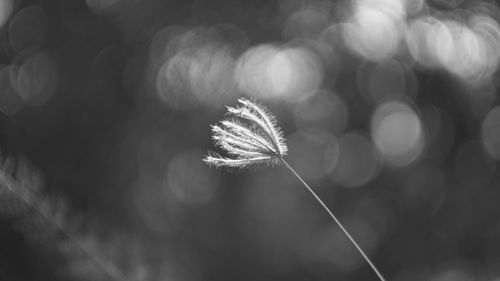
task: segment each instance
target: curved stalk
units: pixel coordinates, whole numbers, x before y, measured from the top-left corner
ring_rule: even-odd
[[[326,205],[313,190],[302,178],[282,157],[280,160],[302,183],[319,203],[324,209],[340,228],[356,248],[373,270],[381,281],[386,281],[375,265],[374,265],[370,259],[365,253],[340,222],[337,218],[330,210]]]

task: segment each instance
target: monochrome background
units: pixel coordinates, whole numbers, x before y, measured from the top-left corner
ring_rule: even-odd
[[[346,237],[298,181],[282,167],[257,167],[246,170],[213,169],[200,162],[208,150],[217,150],[211,142],[210,125],[223,119],[227,106],[234,106],[240,97],[253,98],[270,109],[283,129],[289,148],[287,159],[340,219],[385,276],[390,281],[430,280],[437,281],[500,281],[500,115],[498,66],[500,59],[500,8],[496,1],[430,0],[366,0],[338,1],[290,0],[32,0],[0,0],[0,280],[138,280],[151,281],[238,280],[378,280]]]

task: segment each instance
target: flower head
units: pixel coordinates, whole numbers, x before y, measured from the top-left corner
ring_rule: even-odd
[[[237,101],[241,104],[239,107],[227,107],[228,112],[225,120],[221,121],[219,125],[212,125],[213,140],[216,146],[220,147],[228,153],[230,157],[224,157],[214,152],[209,152],[207,156],[202,160],[206,163],[218,167],[236,167],[241,168],[259,164],[276,164],[286,155],[287,147],[280,129],[276,124],[275,118],[264,106],[247,99],[242,98]]]

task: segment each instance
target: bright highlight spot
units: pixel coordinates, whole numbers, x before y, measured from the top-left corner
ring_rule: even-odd
[[[424,145],[424,136],[421,121],[415,112],[408,105],[398,102],[388,102],[378,107],[373,115],[371,123],[372,138],[376,146],[388,163],[395,166],[406,166],[415,160],[422,152]]]
[[[348,47],[357,54],[366,59],[374,61],[378,61],[394,55],[398,50],[403,31],[404,21],[406,14],[400,1],[385,1],[379,0],[377,1],[358,1],[355,5],[353,14],[347,21],[344,26],[344,39]]]
[[[156,83],[156,90],[158,95],[165,104],[175,109],[189,109],[197,104],[196,99],[189,90],[189,69],[191,57],[188,52],[180,52],[165,62],[157,72]]]
[[[10,0],[1,0],[0,3],[0,28],[4,25],[10,16],[12,12],[13,8],[12,1]]]
[[[235,63],[233,57],[229,54],[227,49],[220,45],[213,45],[204,47],[197,50],[191,58],[189,68],[189,82],[191,91],[197,99],[205,104],[216,107],[222,104],[228,103],[236,91],[236,86],[233,75]]]
[[[189,109],[199,104],[203,104],[215,108],[221,107],[229,102],[238,93],[234,76],[235,60],[233,56],[235,51],[232,46],[219,38],[221,32],[235,33],[239,30],[225,30],[221,31],[216,27],[210,29],[200,28],[192,30],[172,27],[158,30],[152,39],[150,47],[150,64],[152,76],[156,75],[151,84],[155,83],[154,90],[164,103],[174,109]]]
[[[413,59],[421,65],[428,68],[438,67],[438,62],[433,51],[431,50],[437,36],[436,31],[440,29],[443,24],[437,19],[431,16],[423,16],[409,22],[405,35],[405,42],[408,50]],[[446,37],[440,39],[441,42],[446,42],[447,38],[446,35],[442,35]]]
[[[284,99],[288,101],[301,101],[306,99],[315,94],[321,83],[323,78],[323,70],[319,60],[314,53],[305,48],[297,47],[288,47],[281,49],[275,46],[269,45],[261,45],[250,49],[241,56],[237,63],[235,75],[238,87],[242,91],[261,99]]]
[[[443,67],[464,81],[474,85],[488,80],[497,68],[500,60],[500,29],[498,23],[485,15],[471,17],[468,25],[452,20],[447,20],[436,23],[427,36],[427,43],[432,56],[434,56]]]

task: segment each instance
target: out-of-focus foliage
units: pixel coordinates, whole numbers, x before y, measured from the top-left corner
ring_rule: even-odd
[[[113,236],[108,238],[101,238],[99,232],[102,228],[76,215],[69,207],[64,198],[43,194],[43,182],[39,172],[35,170],[25,161],[9,155],[6,159],[1,159],[0,176],[0,199],[2,203],[0,210],[0,215],[9,222],[14,230],[18,231],[24,235],[28,243],[46,249],[47,253],[56,254],[60,258],[64,258],[63,266],[54,267],[60,275],[69,278],[78,278],[86,280],[148,280],[145,270],[141,260],[142,255],[134,240],[119,233],[107,234]],[[126,269],[118,268],[123,264]]]
[[[210,125],[222,119],[226,107],[242,96],[258,99],[276,115],[289,147],[287,159],[319,193],[389,280],[479,280],[494,281],[500,279],[500,204],[500,109],[498,84],[500,56],[500,7],[494,0],[365,0],[343,1],[284,0],[170,0],[108,0],[54,1],[4,0],[0,2],[0,144],[1,156],[0,280],[96,280],[108,278],[138,280],[368,280],[375,277],[338,228],[334,228],[299,183],[280,168],[230,173],[208,168],[200,161],[210,144]]]

